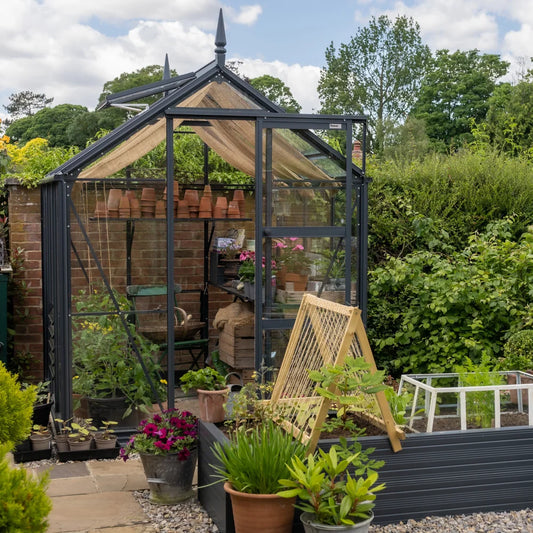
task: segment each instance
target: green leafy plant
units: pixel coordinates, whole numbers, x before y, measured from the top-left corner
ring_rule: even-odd
[[[82,442],[87,441],[92,439],[97,428],[92,425],[92,418],[85,419],[80,419],[76,422],[71,422],[72,432],[68,436],[69,440],[78,442]]]
[[[371,509],[375,506],[376,493],[384,489],[384,484],[377,484],[378,476],[376,470],[382,466],[384,462],[370,461],[369,456],[373,449],[363,453],[357,440],[353,447],[348,447],[346,440],[341,438],[341,443],[333,445],[327,452],[319,448],[314,454],[308,456],[303,460],[299,457],[291,458],[290,477],[280,479],[280,484],[285,488],[277,494],[289,498],[298,497],[297,507],[303,511],[312,513],[316,522],[329,525],[352,525],[369,517]],[[352,468],[353,476],[348,470]]]
[[[63,435],[67,435],[72,432],[72,428],[70,425],[70,423],[72,419],[64,420],[60,418],[55,418],[54,421],[58,424],[59,428],[59,433],[57,434]]]
[[[455,366],[455,370],[459,375],[459,385],[475,387],[480,386],[501,385],[505,383],[504,377],[496,372],[490,364],[490,360],[485,356],[479,364],[473,363],[471,359],[467,357],[462,365]],[[466,392],[466,404],[467,420],[472,423],[482,427],[491,427],[495,409],[494,404],[494,395],[492,391]]]
[[[119,424],[117,421],[107,420],[102,420],[102,425],[99,429],[104,431],[98,432],[98,438],[108,440],[116,438],[115,431],[112,426]]]
[[[192,449],[196,447],[198,442],[198,420],[191,412],[174,409],[169,409],[160,414],[156,413],[141,422],[136,432],[130,439],[125,447],[120,449],[120,456],[125,462],[133,452],[157,455],[177,454],[178,460],[183,461],[189,457]]]
[[[239,267],[238,274],[240,281],[253,283],[255,280],[255,262],[256,264],[255,252],[247,250],[240,252],[239,259],[241,263]],[[262,259],[262,280],[265,281],[265,256]],[[272,260],[271,265],[272,273],[275,273],[277,265],[276,266],[276,261]]]
[[[98,315],[87,315],[76,322],[73,333],[73,391],[83,396],[101,398],[125,397],[129,407],[123,415],[128,416],[135,407],[146,411],[146,405],[151,405],[156,399],[135,351],[129,340],[133,339],[154,386],[161,398],[164,391],[164,385],[159,377],[160,366],[156,361],[154,356],[158,351],[158,346],[151,343],[137,332],[134,324],[127,324],[127,330],[120,317],[112,313],[115,309],[112,299],[106,289],[93,289],[89,294],[82,290],[75,301],[76,310],[81,313],[110,313]],[[114,295],[122,311],[129,311],[129,302],[125,297],[115,292]]]
[[[7,532],[22,532],[43,533],[47,531],[48,527],[47,517],[52,508],[52,504],[46,492],[49,481],[48,472],[35,477],[24,468],[11,468],[6,456],[9,449],[8,445],[0,444],[0,503],[0,531]]]
[[[503,357],[500,361],[498,367],[504,370],[510,370],[529,371],[533,370],[533,330],[529,329],[525,329],[517,332],[510,336],[503,349]]]
[[[238,430],[230,435],[230,442],[222,444],[215,442],[213,446],[213,453],[221,465],[211,465],[220,480],[229,482],[236,491],[254,494],[276,494],[280,488],[279,480],[289,475],[288,464],[293,457],[304,458],[307,447],[287,433],[272,421],[268,421],[249,430]]]
[[[205,367],[197,370],[190,370],[180,377],[181,387],[184,393],[187,393],[191,390],[207,390],[211,391],[216,390],[221,390],[226,388],[226,384],[225,377],[212,367]]]
[[[335,427],[341,427],[356,430],[348,417],[349,411],[364,411],[368,406],[368,402],[364,395],[372,394],[385,389],[384,380],[384,371],[370,372],[370,365],[361,357],[347,357],[342,365],[326,365],[318,370],[309,371],[309,376],[311,380],[317,383],[316,392],[325,398],[332,401],[337,410],[337,421],[326,421],[324,428],[326,431]]]
[[[396,423],[400,425],[405,425],[407,422],[406,416],[407,408],[413,404],[414,394],[404,389],[400,395],[393,388],[388,386],[384,391],[388,403],[390,407],[391,413]],[[417,409],[414,415],[422,413],[425,409]]]
[[[32,424],[33,405],[35,404],[36,392],[34,386],[29,386],[22,390],[17,380],[17,376],[8,372],[4,365],[0,361],[0,444],[7,443],[12,447],[27,438],[31,432]]]

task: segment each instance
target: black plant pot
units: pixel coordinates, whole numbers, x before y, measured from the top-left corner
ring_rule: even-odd
[[[33,406],[32,425],[47,426],[49,422],[49,418],[53,404],[53,401],[45,404],[37,404]]]
[[[113,421],[117,422],[117,427],[132,427],[136,425],[136,421],[132,420],[130,416],[124,418],[124,414],[126,411],[128,406],[125,397],[117,397],[115,398],[87,398],[89,414],[92,419],[92,424],[98,428],[102,426],[102,421]]]

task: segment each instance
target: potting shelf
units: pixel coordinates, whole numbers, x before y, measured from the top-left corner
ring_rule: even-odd
[[[432,433],[436,410],[438,394],[450,393],[458,395],[457,410],[460,418],[461,430],[467,430],[467,418],[466,397],[467,393],[476,392],[493,392],[494,402],[494,428],[501,428],[501,398],[502,392],[517,391],[517,408],[520,413],[524,412],[524,404],[521,391],[527,391],[527,405],[533,405],[533,375],[519,371],[501,371],[497,373],[506,376],[514,376],[517,384],[512,384],[477,386],[460,386],[460,385],[444,387],[431,385],[434,379],[455,378],[458,382],[460,375],[456,373],[428,374],[414,374],[402,375],[398,392],[400,395],[406,383],[414,386],[415,390],[409,417],[409,428],[412,428],[415,418],[420,390],[426,391],[425,404],[425,413],[427,417],[427,423],[426,432]],[[533,427],[533,409],[528,409],[528,425]],[[527,378],[530,383],[523,383],[522,378]]]

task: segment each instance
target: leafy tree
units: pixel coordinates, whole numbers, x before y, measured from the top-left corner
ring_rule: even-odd
[[[487,132],[492,142],[497,148],[516,155],[530,151],[533,147],[533,81],[523,81],[514,86],[507,83],[498,86],[488,101],[488,110],[486,118]]]
[[[92,112],[88,111],[76,116],[73,121],[69,124],[66,132],[70,144],[81,148],[85,148],[89,142],[95,137],[97,133],[103,130],[110,131],[119,126],[124,120],[124,114],[120,109],[112,108]]]
[[[7,128],[6,133],[15,142],[24,143],[36,138],[43,138],[47,139],[51,147],[59,146],[68,148],[71,144],[67,132],[69,125],[78,117],[87,111],[87,108],[79,105],[67,104],[62,104],[51,108],[46,108],[42,109],[32,116],[23,118],[14,122]]]
[[[269,75],[263,75],[249,80],[250,84],[257,90],[266,96],[270,100],[283,108],[287,112],[294,113],[298,113],[301,111],[301,107],[293,96],[289,87],[280,79]]]
[[[412,111],[414,117],[424,120],[426,124],[426,131],[435,146],[442,151],[449,147],[456,147],[472,140],[470,129],[472,118],[477,122],[484,120],[488,110],[488,100],[494,91],[496,84],[496,80],[507,73],[509,63],[501,60],[497,54],[482,54],[477,50],[451,52],[445,50],[438,50],[423,80],[418,100]]]
[[[40,94],[34,93],[31,91],[27,90],[18,93],[14,93],[9,96],[9,103],[7,106],[3,106],[13,119],[34,115],[35,112],[46,107],[53,102],[53,98],[47,98],[44,93]]]
[[[372,19],[367,27],[360,28],[348,44],[341,44],[337,51],[332,42],[326,51],[327,66],[322,70],[318,88],[323,113],[367,114],[369,118],[369,128],[374,151],[379,154],[384,149],[387,124],[396,125],[402,122],[416,99],[421,79],[425,73],[430,54],[429,48],[421,42],[419,25],[411,18],[399,16],[393,22],[386,16]]]

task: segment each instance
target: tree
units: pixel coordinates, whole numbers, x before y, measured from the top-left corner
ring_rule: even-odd
[[[364,114],[368,115],[372,147],[375,152],[381,153],[385,144],[386,124],[397,125],[403,121],[416,99],[420,83],[431,55],[428,47],[422,44],[419,25],[411,18],[400,16],[393,22],[386,16],[372,19],[367,27],[360,28],[348,44],[341,44],[337,52],[332,42],[326,51],[327,66],[322,70],[318,88],[323,113],[333,113]]]
[[[268,75],[263,75],[249,80],[249,83],[258,91],[267,97],[267,98],[281,107],[287,112],[294,113],[298,113],[301,111],[301,107],[295,99],[289,87],[281,80],[279,78]]]
[[[46,107],[53,102],[53,98],[47,98],[45,94],[38,94],[28,90],[17,93],[13,93],[9,97],[10,104],[3,106],[13,119],[34,115],[35,112]]]
[[[480,54],[478,50],[449,52],[447,49],[438,50],[423,80],[419,98],[412,112],[414,117],[425,120],[427,134],[437,148],[442,149],[459,146],[473,139],[470,132],[472,120],[479,122],[484,120],[488,109],[488,100],[496,87],[496,80],[507,73],[509,63],[501,60],[499,56],[494,54]]]
[[[22,118],[14,122],[7,128],[6,133],[12,140],[23,144],[35,138],[43,138],[48,140],[50,148],[58,146],[67,147],[71,145],[67,132],[69,125],[78,117],[83,113],[87,112],[87,108],[79,105],[67,104],[62,104],[51,108],[46,108],[42,109],[32,116]]]
[[[498,149],[517,155],[533,149],[533,82],[523,81],[514,86],[507,83],[502,84],[495,89],[493,94],[488,101],[488,109],[486,119],[487,132],[491,141]]]

